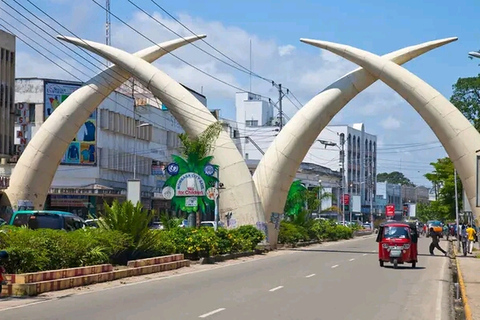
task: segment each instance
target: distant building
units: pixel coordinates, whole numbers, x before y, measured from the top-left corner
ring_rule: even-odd
[[[311,188],[321,186],[323,192],[332,194],[332,197],[323,199],[319,210],[324,211],[330,208],[335,207],[341,210],[341,204],[339,200],[341,199],[341,191],[340,187],[341,175],[340,171],[334,171],[329,168],[315,164],[309,163],[301,163],[300,167],[297,171],[295,180],[301,180],[303,184],[306,188]],[[246,160],[246,162],[252,174],[253,174],[260,160]],[[337,218],[339,212],[330,212],[330,216]]]
[[[1,163],[5,164],[14,154],[14,133],[15,109],[14,105],[15,95],[15,63],[16,59],[15,54],[16,40],[15,36],[4,31],[0,30],[0,85],[0,155]]]
[[[370,205],[374,203],[376,191],[377,159],[377,137],[366,132],[364,124],[360,123],[351,126],[347,125],[329,125],[320,134],[305,157],[304,162],[326,167],[334,171],[341,171],[342,159],[340,135],[344,134],[344,151],[343,158],[345,167],[344,178],[345,193],[350,195],[350,204],[348,208],[353,214],[353,219],[369,219]],[[279,120],[274,114],[274,107],[270,100],[266,100],[257,94],[242,92],[236,94],[236,119],[240,137],[242,154],[246,160],[260,160],[273,141],[279,130],[278,126]]]
[[[392,184],[385,182],[377,182],[376,186],[377,192],[375,201],[375,205],[376,215],[384,217],[385,215],[385,209],[387,205],[394,205],[396,214],[401,214],[403,209],[402,194],[402,188],[400,184]]]
[[[402,188],[402,199],[403,203],[425,203],[425,204],[429,203],[429,190],[427,187],[421,186],[415,186],[417,187],[403,185]]]

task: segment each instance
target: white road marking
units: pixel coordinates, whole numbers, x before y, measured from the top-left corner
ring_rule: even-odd
[[[363,254],[363,256],[366,256],[368,254]]]
[[[333,269],[338,267],[340,265],[335,265],[331,267]]]
[[[226,309],[224,308],[221,308],[214,310],[208,313],[204,314],[198,317],[201,318],[205,318],[212,315],[222,311]]]
[[[371,251],[374,253],[377,251],[375,250]]]
[[[273,292],[275,291],[283,288],[283,286],[280,286],[273,288],[268,291]]]
[[[441,271],[441,275],[442,279],[439,282],[437,295],[436,304],[435,320],[441,320],[442,318],[442,309],[443,291],[443,287],[444,283],[443,279],[445,274],[445,266],[447,265],[447,261],[448,260],[444,259],[444,263],[442,265]]]
[[[349,260],[350,262],[356,260],[353,258]]]
[[[311,275],[307,275],[306,278],[309,278],[315,276],[315,274],[309,274]]]

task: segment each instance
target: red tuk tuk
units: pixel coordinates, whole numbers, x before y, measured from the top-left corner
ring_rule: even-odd
[[[417,252],[418,235],[416,227],[414,223],[410,223],[393,221],[380,225],[379,231],[376,240],[379,244],[378,250],[379,254],[379,262],[381,267],[383,267],[385,262],[389,262],[393,264],[396,269],[398,264],[411,263],[413,268],[415,268],[418,261],[417,258],[418,250]]]

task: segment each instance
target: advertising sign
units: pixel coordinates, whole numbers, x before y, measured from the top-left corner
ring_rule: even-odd
[[[76,136],[70,144],[67,151],[62,159],[61,164],[81,165],[96,165],[97,160],[96,143],[96,126],[97,114],[95,110],[90,116],[84,124],[79,130]],[[81,85],[68,83],[56,82],[45,82],[44,112],[45,120],[51,115],[60,104],[68,98],[68,96],[81,87]]]
[[[193,172],[189,172],[184,174],[180,176],[176,184],[175,191],[175,196],[184,197],[202,197],[206,195],[206,189],[204,180],[201,176]]]
[[[31,125],[29,121],[30,117],[29,110],[29,105],[26,103],[17,103],[16,106],[18,117],[17,115],[15,126],[15,154],[21,155],[31,137],[29,133]]]
[[[386,205],[386,211],[385,209],[386,215],[386,217],[394,217],[395,215],[395,205],[391,204],[390,205]]]

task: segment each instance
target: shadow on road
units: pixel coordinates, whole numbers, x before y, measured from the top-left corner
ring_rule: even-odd
[[[421,270],[426,269],[426,267],[418,266],[417,266],[414,268],[411,267],[411,265],[399,265],[398,264],[397,269],[402,270],[410,270],[414,271],[417,270]],[[395,269],[393,265],[384,265],[384,267],[382,268],[389,269]]]

